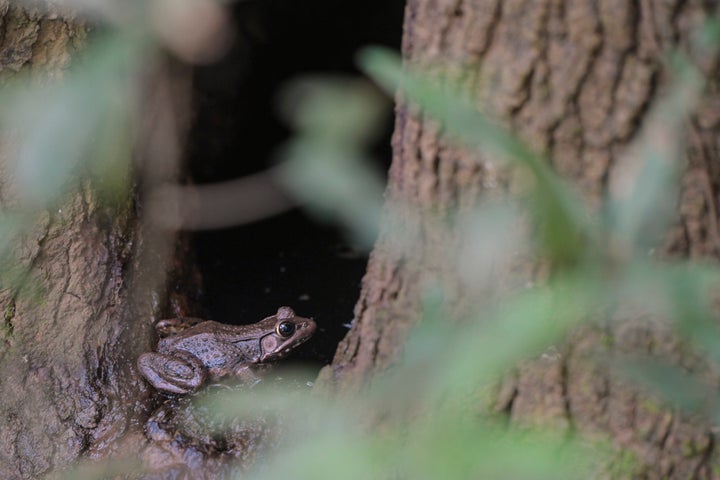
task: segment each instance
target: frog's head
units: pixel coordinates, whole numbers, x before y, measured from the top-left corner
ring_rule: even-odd
[[[274,361],[282,358],[289,354],[293,349],[307,340],[312,336],[316,328],[316,324],[312,319],[296,316],[294,311],[289,307],[283,306],[278,309],[276,315],[266,318],[261,322],[267,325],[267,333],[260,339],[261,353],[259,360],[261,363]]]

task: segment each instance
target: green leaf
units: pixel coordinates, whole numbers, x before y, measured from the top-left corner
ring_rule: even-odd
[[[635,249],[646,250],[655,246],[660,242],[668,227],[675,217],[679,190],[678,181],[679,172],[684,166],[686,126],[689,114],[696,107],[703,84],[701,74],[686,60],[678,54],[675,59],[675,78],[671,89],[650,114],[640,134],[616,167],[616,176],[610,186],[607,227],[615,241],[621,240],[628,251]]]
[[[490,156],[496,161],[505,158],[527,169],[534,179],[534,186],[525,199],[537,223],[541,242],[553,258],[563,262],[572,263],[583,257],[585,240],[592,238],[586,215],[581,206],[582,202],[565,186],[551,169],[547,160],[536,154],[512,134],[478,110],[471,99],[463,97],[460,93],[444,88],[428,76],[410,69],[402,69],[398,56],[384,49],[374,48],[363,50],[359,58],[360,65],[368,74],[390,93],[398,89],[412,102],[441,124],[448,137]]]
[[[610,364],[620,374],[635,384],[658,395],[672,406],[696,414],[709,414],[717,415],[720,407],[720,396],[716,393],[716,388],[703,382],[686,369],[668,363],[664,360],[656,357],[640,356],[625,356],[611,360]]]
[[[368,141],[373,138],[385,112],[384,103],[378,94],[372,90],[366,82],[336,78],[301,80],[287,88],[282,97],[282,107],[286,116],[299,130],[298,134],[280,153],[284,161],[277,170],[281,182],[304,204],[313,212],[324,218],[337,221],[349,229],[352,237],[360,246],[370,248],[376,239],[383,199],[384,182],[380,174],[372,168],[370,161],[362,151]]]
[[[65,78],[51,85],[37,85],[27,78],[7,87],[0,96],[0,123],[4,131],[13,132],[13,144],[17,153],[10,161],[14,186],[24,207],[41,208],[53,203],[74,185],[76,178],[84,174],[82,164],[87,161],[95,172],[105,171],[108,165],[116,165],[109,171],[114,175],[113,182],[117,180],[118,162],[128,165],[130,160],[129,118],[136,92],[131,88],[131,80],[139,68],[141,57],[141,42],[131,41],[124,35],[110,35],[91,45],[82,60]],[[127,182],[128,175],[119,177]]]

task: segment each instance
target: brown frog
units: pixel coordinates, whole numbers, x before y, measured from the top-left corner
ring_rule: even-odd
[[[140,372],[156,389],[167,392],[183,394],[196,390],[207,379],[217,379],[233,373],[243,381],[258,381],[251,366],[267,363],[283,358],[296,347],[310,338],[316,329],[316,323],[311,319],[297,316],[290,307],[283,306],[279,308],[276,314],[251,325],[236,326],[192,318],[171,319],[158,322],[156,329],[160,336],[170,334],[158,342],[157,352],[144,353],[137,359],[137,366]]]

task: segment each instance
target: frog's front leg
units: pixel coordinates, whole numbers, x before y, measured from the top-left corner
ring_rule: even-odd
[[[201,385],[207,376],[207,372],[200,360],[188,352],[178,351],[168,354],[151,352],[140,355],[137,362],[137,366],[140,372],[156,389],[174,393],[184,394],[196,389]]]
[[[262,380],[254,372],[249,364],[241,364],[235,367],[234,372],[235,376],[244,384],[250,387],[254,386]]]

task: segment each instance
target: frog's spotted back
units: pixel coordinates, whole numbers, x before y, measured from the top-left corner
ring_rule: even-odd
[[[183,326],[177,332],[161,339],[156,352],[143,353],[137,360],[138,371],[157,389],[173,393],[187,393],[196,389],[208,378],[215,379],[232,374],[242,381],[258,381],[250,367],[259,363],[276,361],[288,355],[294,348],[303,343],[313,335],[317,324],[311,319],[297,316],[291,307],[281,306],[277,313],[254,324],[237,326],[195,319],[191,324],[183,319],[162,320],[163,328]]]

